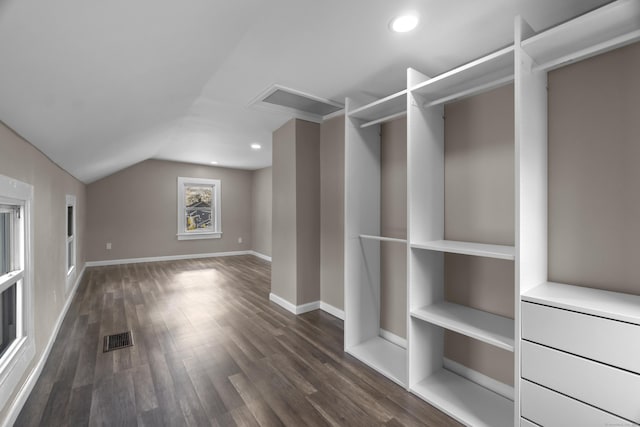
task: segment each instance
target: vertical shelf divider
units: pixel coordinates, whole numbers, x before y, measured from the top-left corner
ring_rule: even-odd
[[[516,249],[515,272],[516,276],[515,309],[516,334],[515,339],[515,359],[519,361],[521,352],[521,303],[521,294],[546,280],[547,270],[547,83],[546,72],[534,71],[534,62],[521,47],[522,40],[532,35],[534,30],[519,15],[515,20],[515,85],[514,89],[515,101],[515,122],[516,230],[515,243]],[[514,423],[520,423],[520,387],[521,367],[519,362],[515,366],[514,379],[515,408],[514,415]]]

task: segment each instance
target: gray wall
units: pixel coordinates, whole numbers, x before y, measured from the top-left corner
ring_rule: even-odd
[[[273,214],[272,293],[296,305],[317,301],[320,297],[320,162],[319,158],[320,128],[318,124],[296,119],[292,119],[273,133]]]
[[[640,283],[638,279],[640,228],[640,43],[632,45],[550,72],[548,77],[549,137],[548,275],[550,280],[572,284],[640,295]]]
[[[271,292],[296,305],[297,292],[296,285],[297,275],[296,260],[297,250],[297,236],[296,183],[295,177],[296,171],[296,128],[294,120],[290,120],[273,133],[272,146],[273,153],[272,174],[273,207],[272,230],[272,253]]]
[[[510,245],[514,244],[515,203],[514,194],[514,102],[513,85],[508,85],[480,95],[447,105],[445,109],[445,239]],[[514,262],[449,254],[445,254],[445,296],[447,300],[504,316],[514,318]],[[455,361],[508,384],[513,384],[513,354],[465,336],[445,330],[445,356]]]
[[[74,178],[56,165],[24,139],[17,135],[0,122],[0,174],[34,185],[33,224],[34,242],[34,302],[36,355],[29,369],[28,375],[42,355],[66,301],[66,267],[65,263],[66,231],[66,194],[76,195],[77,273],[84,268],[86,256],[84,241],[86,229],[86,193],[85,185]],[[0,419],[4,419],[8,414],[8,409],[15,397],[15,391],[0,413]],[[19,386],[26,380],[26,375]]]
[[[320,296],[322,301],[340,310],[344,310],[344,201],[345,145],[345,116],[339,116],[322,123],[320,127],[320,173],[321,183],[320,196],[321,222],[320,247],[321,251],[320,268]]]
[[[93,261],[237,251],[252,249],[252,171],[232,169],[158,160],[146,160],[87,186],[87,259]],[[221,204],[222,238],[197,240],[178,241],[176,236],[177,230],[177,179],[181,177],[221,179]],[[112,250],[106,250],[106,242],[112,242]],[[244,240],[238,244],[239,236]]]
[[[380,186],[381,192],[380,221],[381,235],[388,237],[406,239],[407,213],[407,135],[406,116],[381,125],[381,181]],[[406,338],[406,319],[407,299],[406,286],[407,254],[406,245],[388,242],[381,242],[380,261],[380,272],[381,300],[380,327],[401,337]]]
[[[252,172],[252,238],[253,250],[263,255],[272,256],[272,167],[267,168],[260,169]]]
[[[297,274],[298,288],[297,301],[298,305],[320,300],[320,153],[319,149],[320,139],[320,128],[319,124],[301,120],[296,120],[296,151],[297,221]]]

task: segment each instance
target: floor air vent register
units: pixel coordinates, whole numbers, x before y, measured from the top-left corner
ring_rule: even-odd
[[[133,339],[131,330],[124,332],[105,336],[104,339],[103,352],[107,352],[133,346]]]

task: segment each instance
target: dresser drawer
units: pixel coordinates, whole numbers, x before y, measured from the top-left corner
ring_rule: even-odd
[[[614,366],[640,374],[640,326],[632,324],[540,305],[531,303],[522,302],[522,338],[531,341]]]
[[[559,427],[574,426],[589,427],[620,426],[629,425],[628,421],[542,387],[525,380],[521,380],[521,416],[534,422],[534,424],[524,419],[520,426],[532,427],[538,425],[546,427]]]
[[[521,349],[522,367],[522,377],[531,381],[599,408],[635,422],[640,422],[640,375],[635,374],[532,343],[523,340]]]

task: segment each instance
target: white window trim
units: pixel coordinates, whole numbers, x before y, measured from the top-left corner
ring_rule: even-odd
[[[65,239],[65,258],[66,280],[66,291],[69,291],[74,281],[77,261],[77,253],[76,255],[77,248],[76,239],[77,241],[76,232],[77,234],[76,221],[77,212],[76,207],[76,199],[75,195],[66,195],[65,215],[65,229],[64,233]],[[72,226],[72,236],[68,238],[66,229],[68,222],[68,209],[71,205],[73,209]],[[72,245],[73,262],[71,267],[69,267],[69,244]]]
[[[33,285],[34,281],[33,260],[32,208],[33,202],[33,186],[0,174],[0,204],[17,205],[21,207],[22,223],[23,230],[18,234],[21,240],[20,244],[24,249],[21,253],[22,286],[18,287],[17,306],[21,307],[22,314],[17,320],[16,340],[7,350],[0,361],[0,407],[4,407],[19,385],[22,377],[26,374],[27,370],[35,356],[35,343],[33,301]]]
[[[177,199],[178,203],[177,226],[178,226],[177,239],[182,240],[210,239],[221,238],[222,234],[221,219],[221,181],[216,179],[195,178],[183,177],[178,177],[178,195]],[[185,194],[184,192],[185,186],[191,184],[212,186],[213,190],[212,194],[213,200],[213,205],[215,222],[213,227],[213,231],[187,231],[184,223],[185,213]]]

